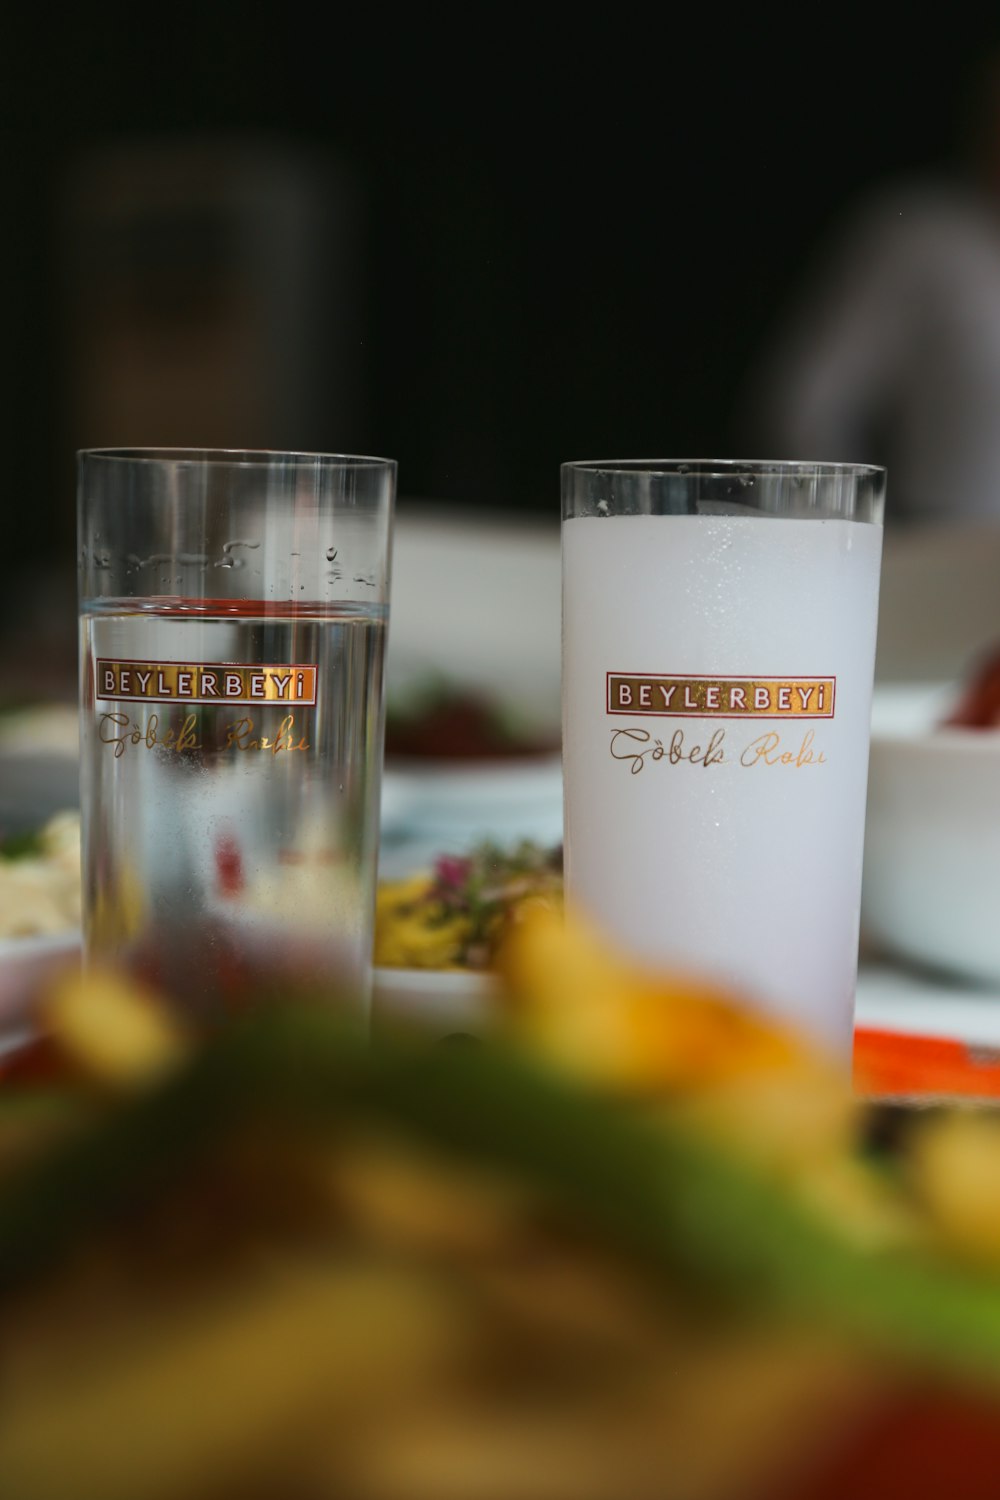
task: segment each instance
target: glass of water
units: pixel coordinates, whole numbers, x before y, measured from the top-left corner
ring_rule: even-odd
[[[566,893],[643,960],[719,980],[850,1058],[857,959],[863,833],[885,482],[883,469],[842,464],[628,461],[567,464],[563,469],[563,660]]]
[[[259,992],[333,991],[363,1004],[370,980],[383,730],[383,660],[387,617],[395,463],[378,458],[294,453],[184,450],[91,450],[79,454],[79,563],[81,630],[81,789],[86,959],[132,970],[158,986],[192,1019],[209,1022],[239,1009]]]

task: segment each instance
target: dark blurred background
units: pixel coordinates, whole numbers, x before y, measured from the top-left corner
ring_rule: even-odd
[[[769,332],[843,213],[878,182],[951,170],[959,152],[970,87],[994,40],[946,18],[931,36],[910,21],[882,41],[812,19],[809,35],[784,23],[703,17],[699,36],[656,36],[635,25],[601,35],[574,30],[545,45],[509,17],[445,24],[330,14],[315,36],[302,23],[225,3],[181,26],[177,13],[130,12],[127,29],[80,9],[59,22],[39,12],[8,33],[2,92],[4,355],[0,376],[6,555],[27,562],[72,556],[73,449],[79,445],[181,443],[370,451],[398,458],[402,493],[473,507],[557,512],[557,464],[568,456],[730,454],[739,440],[748,382]]]

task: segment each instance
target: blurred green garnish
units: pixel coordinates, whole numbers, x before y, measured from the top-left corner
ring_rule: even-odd
[[[41,831],[36,828],[9,835],[0,839],[0,858],[11,860],[39,857],[45,852]]]

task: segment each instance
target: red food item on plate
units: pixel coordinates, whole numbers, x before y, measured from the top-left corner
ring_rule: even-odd
[[[558,737],[524,731],[511,725],[495,704],[473,692],[455,690],[438,692],[418,710],[403,714],[390,711],[386,731],[386,758],[412,758],[430,760],[476,761],[552,754],[558,747]]]
[[[1000,728],[1000,652],[994,652],[981,664],[966,687],[956,706],[943,722],[946,727],[978,728]]]

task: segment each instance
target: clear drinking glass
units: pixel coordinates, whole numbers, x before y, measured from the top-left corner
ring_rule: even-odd
[[[79,454],[79,564],[81,624],[81,788],[86,958],[129,968],[161,987],[190,1016],[207,1021],[238,1008],[259,991],[326,990],[363,998],[370,976],[383,728],[383,677],[395,463],[377,458],[289,453],[182,450],[94,450]]]
[[[842,464],[717,461],[567,463],[562,469],[565,842],[567,895],[643,960],[708,976],[738,989],[761,1009],[785,1017],[849,1058],[856,979],[863,833],[885,482],[883,469]]]

